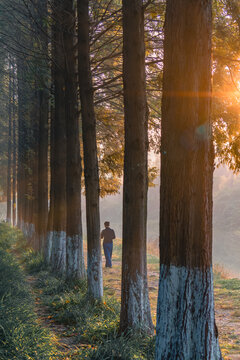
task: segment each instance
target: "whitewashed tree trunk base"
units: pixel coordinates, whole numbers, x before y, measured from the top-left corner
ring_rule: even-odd
[[[29,223],[28,226],[28,237],[29,239],[33,239],[35,235],[35,225],[31,223]]]
[[[64,231],[53,231],[52,234],[52,248],[51,259],[50,261],[53,272],[62,274],[65,272],[66,268],[66,232]]]
[[[40,234],[38,235],[39,239],[39,248],[41,253],[43,254],[44,252],[45,236],[42,234]]]
[[[92,255],[88,254],[88,267],[87,271],[88,279],[88,291],[89,295],[93,297],[95,299],[100,299],[103,297],[103,293],[102,266],[102,259],[101,252],[96,250],[92,251]]]
[[[128,299],[129,300],[125,301],[127,307],[126,312],[126,316],[128,317],[127,322],[130,326],[131,329],[142,331],[146,333],[153,334],[153,325],[151,320],[151,316],[149,316],[150,312],[150,307],[148,291],[148,286],[147,282],[146,277],[136,273],[136,280],[131,279],[129,283],[128,292]]]
[[[23,220],[21,226],[23,227],[21,229],[23,233],[24,237],[28,238],[27,237],[27,225]]]
[[[159,295],[158,302],[157,327],[156,354],[156,360],[194,360],[220,360],[222,359],[215,326],[213,286],[212,267],[204,271],[200,269],[189,269],[181,267],[161,265],[160,270]]]
[[[47,265],[50,265],[51,260],[52,248],[53,231],[48,231],[47,234],[46,238],[45,255],[45,261]]]
[[[22,231],[23,233],[30,245],[32,245],[32,241],[35,234],[35,225],[31,223],[29,223],[23,222],[22,227]]]
[[[84,264],[83,243],[82,236],[80,235],[75,235],[71,236],[68,236],[67,239],[66,247],[67,265],[67,277],[71,279],[82,279],[86,277],[85,265]]]

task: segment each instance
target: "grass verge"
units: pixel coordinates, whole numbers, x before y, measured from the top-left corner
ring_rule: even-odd
[[[30,360],[34,359],[39,360],[43,360],[60,359],[59,353],[57,357],[55,345],[51,342],[50,334],[38,324],[34,310],[34,302],[30,292],[30,288],[24,279],[24,275],[13,255],[10,253],[10,248],[17,239],[20,234],[5,224],[0,224],[0,359],[3,360]]]
[[[38,281],[36,284],[40,293],[40,298],[44,305],[48,307],[51,318],[54,322],[66,325],[66,331],[64,336],[73,338],[71,340],[74,350],[68,354],[68,359],[73,359],[77,360],[84,359],[106,360],[117,359],[129,360],[134,359],[154,359],[154,338],[139,334],[130,334],[123,336],[118,336],[120,305],[115,297],[105,297],[103,302],[95,301],[89,298],[87,294],[87,285],[85,281],[81,281],[69,284],[62,279],[55,277],[47,271],[41,271],[38,275]]]

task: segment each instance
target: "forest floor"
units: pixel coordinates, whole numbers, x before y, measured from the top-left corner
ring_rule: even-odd
[[[52,355],[40,356],[35,350],[35,355],[25,355],[21,358],[20,353],[29,346],[26,341],[21,344],[12,344],[11,354],[17,353],[16,357],[7,355],[2,359],[21,359],[77,360],[92,359],[99,360],[122,359],[128,360],[137,359],[143,359],[150,360],[154,359],[154,337],[131,336],[126,339],[117,334],[119,319],[121,283],[121,240],[116,240],[114,244],[113,259],[113,265],[112,269],[103,267],[104,289],[105,296],[103,303],[91,303],[86,297],[86,283],[67,284],[61,279],[57,278],[44,269],[41,257],[26,249],[19,253],[14,244],[7,252],[11,252],[20,264],[20,268],[24,269],[25,280],[34,300],[33,310],[35,314],[37,325],[45,331],[42,342],[44,347]],[[219,267],[215,267],[214,283],[216,319],[222,353],[225,360],[240,360],[240,280],[231,278]],[[157,249],[149,248],[148,255],[148,282],[153,322],[156,323],[156,316],[159,268]],[[38,349],[38,345],[33,341],[33,346]],[[21,325],[21,337],[24,337]],[[1,354],[1,340],[0,342],[0,356]],[[52,344],[46,345],[46,341]],[[37,332],[34,327],[33,333]]]

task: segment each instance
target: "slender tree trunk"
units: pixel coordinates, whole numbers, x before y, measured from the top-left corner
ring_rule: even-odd
[[[12,196],[11,192],[12,188],[12,140],[12,80],[11,61],[9,61],[9,94],[8,115],[8,122],[9,120],[8,127],[8,160],[7,181],[7,221],[10,225],[12,222],[11,206],[12,200]]]
[[[38,233],[39,225],[39,179],[39,158],[40,140],[39,142],[40,134],[39,132],[40,128],[40,105],[38,87],[38,83],[36,79],[35,80],[33,95],[31,118],[32,139],[31,144],[31,161],[30,166],[32,181],[31,188],[32,194],[31,198],[32,212],[31,210],[32,215],[31,220],[29,224],[29,229],[30,231],[29,236],[33,247],[35,251],[40,251],[40,246]]]
[[[165,26],[164,69],[162,113],[161,172],[160,250],[160,277],[157,322],[156,359],[191,359],[218,360],[222,358],[219,347],[217,331],[215,327],[212,270],[212,197],[213,155],[212,132],[210,120],[211,98],[211,25],[212,21],[211,6],[211,0],[197,0],[193,1],[183,0],[168,0],[167,5]]]
[[[144,34],[144,17],[142,0],[135,0],[131,1],[123,0],[123,69],[124,93],[125,137],[124,179],[123,192],[123,242],[122,265],[122,289],[120,323],[120,330],[123,332],[129,329],[140,329],[152,333],[153,327],[151,317],[148,290],[147,276],[146,243],[147,199],[148,177],[147,163],[148,145],[147,107],[145,83],[145,57]]]
[[[24,185],[24,171],[23,158],[24,148],[23,144],[24,132],[23,107],[22,85],[23,63],[22,59],[17,59],[17,68],[18,86],[17,90],[18,94],[18,153],[17,160],[18,158],[17,165],[17,225],[19,229],[23,230],[23,219],[24,197],[23,187]]]
[[[27,65],[24,59],[18,59],[17,63],[18,89],[18,157],[17,176],[18,208],[18,227],[22,230],[25,235],[27,235],[28,226],[29,204],[29,164],[28,160],[29,156],[29,111],[30,103],[31,88],[30,84],[26,81],[27,75]]]
[[[22,109],[23,132],[22,132],[23,160],[23,177],[24,181],[23,188],[24,205],[23,210],[23,222],[22,229],[25,236],[28,241],[29,245],[34,246],[33,242],[35,230],[34,224],[35,210],[34,206],[35,202],[35,172],[36,160],[34,156],[36,143],[35,136],[35,118],[37,113],[36,102],[35,89],[33,85],[32,77],[27,64],[24,60],[23,63],[23,70],[21,74],[22,78],[22,84],[20,97],[23,97],[21,104],[23,108]]]
[[[52,181],[53,181],[53,203],[54,207],[53,214],[53,227],[52,244],[51,263],[53,271],[62,273],[65,272],[66,266],[66,132],[65,109],[65,75],[64,71],[65,67],[65,60],[63,42],[63,38],[65,18],[66,14],[64,8],[64,1],[53,0],[52,9],[52,16],[54,20],[53,29],[53,75],[55,99],[54,121],[53,128],[53,134],[54,138],[53,142],[54,170]]]
[[[65,0],[65,9],[66,13],[65,20],[66,29],[63,38],[66,57],[66,118],[67,140],[67,198],[67,240],[66,249],[67,253],[66,262],[66,271],[68,279],[85,278],[85,273],[82,232],[81,213],[81,162],[80,155],[79,132],[78,106],[77,95],[76,62],[76,56],[74,36],[75,34],[75,8],[73,0]]]
[[[49,106],[48,75],[47,69],[48,67],[48,30],[46,22],[47,17],[48,17],[47,0],[37,0],[39,19],[42,30],[39,34],[40,44],[42,51],[42,56],[40,64],[41,68],[40,81],[40,88],[38,89],[39,111],[39,147],[38,152],[39,156],[38,165],[38,222],[37,233],[39,244],[39,249],[44,252],[47,232],[48,212],[48,124]]]
[[[17,178],[17,157],[16,159],[17,154],[17,150],[16,127],[16,106],[17,108],[16,99],[16,81],[15,74],[16,68],[14,63],[12,72],[13,80],[13,106],[12,104],[13,112],[13,160],[12,169],[13,167],[13,171],[12,192],[12,220],[13,226],[16,226],[16,214],[17,206],[16,202],[17,184],[16,182]]]
[[[30,86],[26,88],[26,84],[27,72],[25,67],[23,82],[23,88],[21,89],[24,93],[24,90],[27,91],[27,94],[22,94],[24,103],[23,114],[23,136],[22,140],[23,144],[23,170],[24,174],[23,179],[24,179],[23,188],[23,196],[24,200],[23,205],[23,219],[22,230],[25,236],[28,240],[29,232],[29,222],[32,212],[31,206],[30,204],[32,199],[31,188],[31,182],[30,163],[29,159],[30,151],[30,140],[31,136],[30,123],[30,116],[29,111],[30,103],[29,99],[32,97],[30,95],[32,90]]]
[[[46,88],[39,91],[38,95],[39,97],[40,111],[39,118],[40,116],[39,129],[39,147],[38,154],[39,152],[38,173],[38,226],[37,230],[39,241],[39,249],[42,251],[45,247],[45,242],[47,230],[48,212],[48,92]]]
[[[52,249],[53,230],[53,226],[54,198],[54,184],[53,180],[55,171],[54,168],[54,127],[53,129],[54,123],[54,104],[52,100],[50,103],[50,205],[48,215],[47,227],[47,231],[44,256],[46,264],[50,265]],[[53,89],[53,84],[51,87],[51,97],[53,100],[54,96]],[[52,77],[53,79],[53,75],[52,73]]]
[[[103,295],[102,270],[101,244],[100,241],[100,226],[99,203],[99,180],[96,135],[96,122],[94,110],[92,81],[90,65],[89,29],[89,0],[78,0],[78,59],[79,81],[82,119],[83,144],[84,152],[84,168],[86,195],[87,238],[88,244],[88,290],[90,295],[95,298],[101,299]]]

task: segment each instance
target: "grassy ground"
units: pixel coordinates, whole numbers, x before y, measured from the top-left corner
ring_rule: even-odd
[[[53,331],[58,339],[58,348],[61,352],[64,359],[73,359],[77,360],[88,359],[102,360],[121,359],[131,360],[132,359],[154,359],[154,338],[141,335],[142,334],[130,334],[126,337],[118,335],[119,316],[120,306],[115,297],[106,296],[102,302],[94,301],[88,298],[86,291],[86,282],[76,282],[73,284],[68,284],[62,280],[55,277],[47,271],[43,271],[36,273],[32,270],[32,276],[28,278],[32,282],[34,278],[33,290],[36,301],[36,310],[43,326]],[[39,301],[41,304],[39,312]]]
[[[216,319],[219,330],[219,334],[221,347],[223,352],[226,356],[227,359],[232,354],[239,354],[239,360],[240,358],[240,279],[232,279],[228,278],[228,275],[224,275],[223,271],[216,269],[215,272],[214,282],[215,304]]]
[[[15,241],[17,236],[16,232],[10,229],[5,225],[1,225],[0,228],[0,360],[25,360],[29,359],[44,360],[59,359],[56,352],[56,348],[51,340],[51,333],[40,327],[34,309],[34,303],[29,286],[26,281],[23,272],[20,268],[15,258],[10,252],[10,248],[11,244],[8,239]]]
[[[113,269],[103,268],[105,297],[103,303],[93,302],[86,296],[86,282],[80,282],[69,284],[51,274],[45,268],[41,256],[36,256],[32,251],[24,249],[19,256],[19,245],[17,253],[27,275],[28,286],[24,280],[24,274],[10,253],[10,245],[7,239],[12,239],[13,244],[16,240],[16,232],[8,229],[5,225],[0,225],[0,251],[4,252],[6,258],[5,262],[1,260],[0,272],[20,273],[16,278],[16,283],[11,294],[14,299],[18,289],[21,288],[25,295],[21,295],[21,301],[9,302],[8,309],[0,309],[0,322],[2,326],[2,316],[6,316],[10,310],[16,311],[15,318],[20,318],[19,326],[24,329],[20,336],[12,336],[12,340],[4,343],[0,342],[0,360],[13,359],[73,359],[77,360],[84,359],[109,360],[154,359],[154,337],[147,337],[140,334],[130,334],[126,337],[118,336],[117,332],[119,321],[121,277],[121,241],[117,240],[114,244],[113,261]],[[231,354],[240,354],[240,280],[227,278],[222,269],[218,267],[215,271],[215,289],[216,319],[219,330],[219,337],[224,359],[231,359]],[[154,246],[149,250],[148,266],[149,290],[153,321],[156,322],[156,312],[158,281],[158,252]],[[1,299],[6,298],[7,291],[0,282]],[[15,334],[14,324],[10,322],[8,333]],[[29,323],[25,323],[25,316],[28,321],[28,311],[30,320],[30,334],[25,330],[29,327]],[[20,347],[23,354],[28,349],[29,354],[22,356],[17,352]],[[8,354],[1,358],[2,349]],[[6,266],[10,264],[14,265],[11,271]],[[28,294],[31,288],[32,296]],[[2,330],[0,325],[0,340]],[[35,333],[40,340],[36,340]],[[21,316],[17,315],[20,310]],[[13,325],[14,331],[10,330]],[[21,308],[20,304],[24,304]]]

